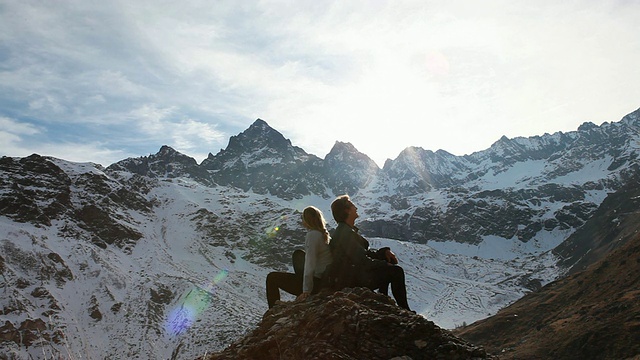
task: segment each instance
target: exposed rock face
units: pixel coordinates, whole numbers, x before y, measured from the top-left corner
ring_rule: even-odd
[[[71,236],[76,236],[78,227],[94,233],[92,241],[104,248],[108,244],[114,244],[122,248],[133,245],[142,235],[128,225],[129,218],[123,215],[132,210],[147,212],[151,210],[152,204],[143,197],[148,189],[138,184],[140,177],[134,176],[122,181],[116,181],[102,173],[103,169],[97,167],[93,171],[77,174],[64,169],[69,163],[35,154],[28,157],[17,159],[6,157],[0,158],[0,214],[21,223],[32,223],[44,227],[51,226],[53,221],[71,220],[62,232],[69,232]]]
[[[17,344],[21,344],[28,347],[37,342],[44,340],[53,342],[59,344],[63,342],[64,336],[59,330],[54,332],[47,328],[45,322],[39,319],[35,320],[24,320],[17,329],[10,321],[5,321],[4,325],[0,326],[0,341],[6,341],[13,342]],[[5,354],[0,354],[0,358],[5,359],[9,359],[3,355]]]
[[[640,173],[629,180],[627,184],[617,191],[609,195],[589,220],[566,240],[552,251],[562,259],[561,265],[566,268],[571,268],[570,273],[575,273],[584,270],[590,265],[604,257],[609,253],[625,244],[636,236],[639,230],[640,216]]]
[[[3,191],[0,201],[0,213],[19,222],[29,222],[44,226],[51,225],[51,220],[60,216],[71,205],[69,188],[72,179],[61,169],[41,156],[35,154],[18,160],[7,157],[0,158],[0,170],[2,174],[0,178],[0,187]]]
[[[460,339],[421,316],[400,308],[388,297],[363,288],[347,289],[334,293],[322,293],[311,297],[305,302],[279,303],[266,313],[257,328],[222,352],[206,356],[202,360],[261,359],[397,359],[488,359],[485,351]]]

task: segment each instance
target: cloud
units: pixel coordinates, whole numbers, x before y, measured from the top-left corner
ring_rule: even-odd
[[[30,124],[17,122],[17,120],[6,117],[0,116],[0,129],[3,129],[2,132],[17,135],[32,135],[42,132],[37,127]]]
[[[188,117],[184,118],[184,114],[176,107],[162,108],[155,104],[145,104],[140,108],[132,111],[129,117],[133,122],[139,126],[139,130],[148,138],[154,139],[160,141],[165,141],[179,151],[189,154],[201,160],[208,154],[208,149],[213,146],[219,146],[228,135],[218,129],[217,125],[192,119]]]
[[[45,156],[51,156],[71,161],[82,162],[94,162],[102,164],[106,166],[112,163],[133,155],[121,150],[111,150],[105,147],[105,144],[93,141],[72,143],[70,142],[43,142],[38,140],[45,130],[32,124],[16,121],[18,120],[0,116],[0,145],[0,155],[7,156],[17,156],[21,157],[28,156],[34,153]]]
[[[224,134],[216,130],[216,128],[206,123],[195,121],[191,119],[186,119],[176,124],[172,124],[175,129],[172,136],[177,150],[187,153],[193,154],[197,158],[201,159],[205,157],[206,153],[202,153],[200,149],[209,149],[212,145],[221,143],[221,142],[226,140]]]
[[[340,54],[341,63],[350,70],[344,81],[326,82],[315,77],[293,76],[291,85],[287,76],[276,76],[269,89],[290,89],[269,103],[266,118],[278,127],[286,128],[287,122],[298,121],[301,125],[286,129],[293,137],[325,153],[336,138],[351,142],[381,163],[385,157],[393,157],[410,144],[435,150],[441,148],[461,155],[486,148],[502,135],[515,136],[537,135],[546,132],[575,130],[582,121],[614,121],[636,108],[639,91],[635,84],[640,78],[637,65],[640,54],[633,18],[640,10],[637,5],[629,9],[620,2],[538,2],[535,6],[503,1],[477,3],[456,1],[448,3],[426,2],[422,5],[416,2],[384,3],[370,11],[365,7],[356,11],[343,4],[331,6],[324,13],[304,12],[295,6],[281,16],[291,16],[292,20],[275,30],[295,34],[288,39],[298,44],[297,54],[309,50],[306,60],[332,53]],[[437,54],[446,71],[437,74],[425,60],[431,54]],[[315,124],[311,132],[308,124]]]
[[[36,138],[42,143],[88,143],[114,151],[147,154],[165,143],[190,155],[202,157],[260,117],[309,152],[323,157],[336,140],[349,141],[381,165],[387,157],[394,157],[409,145],[435,150],[441,148],[459,155],[484,149],[501,136],[525,136],[575,129],[581,121],[614,121],[638,107],[640,47],[635,16],[640,12],[640,4],[619,0],[562,2],[544,0],[531,4],[502,0],[476,1],[332,1],[314,2],[252,1],[191,1],[187,3],[148,1],[115,1],[102,3],[66,0],[55,3],[26,1],[4,3],[0,21],[0,116],[11,117],[16,123],[33,124],[41,133],[21,140]]]
[[[35,135],[40,134],[42,130],[32,124],[22,123],[8,117],[0,116],[0,142],[1,145],[0,150],[3,155],[17,155],[22,156],[30,151],[25,149],[22,147],[23,138]]]

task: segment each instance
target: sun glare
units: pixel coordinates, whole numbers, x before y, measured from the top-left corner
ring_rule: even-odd
[[[196,286],[189,291],[180,305],[173,309],[169,314],[165,323],[165,329],[167,333],[173,336],[182,334],[190,328],[202,312],[206,311],[213,300],[213,296],[219,284],[227,277],[229,272],[225,269],[218,273],[211,282],[202,286]]]

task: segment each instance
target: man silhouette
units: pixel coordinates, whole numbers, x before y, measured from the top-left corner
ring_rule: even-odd
[[[359,229],[355,225],[355,220],[359,217],[356,206],[352,203],[348,195],[342,195],[335,199],[331,205],[332,215],[338,224],[332,235],[330,245],[333,258],[333,274],[337,279],[338,287],[367,287],[372,290],[379,289],[381,293],[387,295],[389,283],[391,284],[392,294],[399,306],[409,310],[407,299],[404,270],[399,266],[395,254],[388,248],[383,248],[377,251],[369,250],[369,242],[358,233]]]

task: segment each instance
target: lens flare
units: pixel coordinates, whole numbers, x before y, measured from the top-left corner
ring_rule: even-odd
[[[168,334],[173,335],[180,335],[189,329],[197,319],[200,314],[207,309],[211,302],[218,284],[224,280],[228,274],[228,270],[225,269],[218,273],[211,282],[202,286],[197,286],[189,291],[181,304],[169,313],[165,325],[165,329]]]
[[[275,223],[265,229],[266,235],[269,237],[275,237],[277,233],[281,230],[281,226],[277,224],[282,224],[287,222],[288,217],[287,215],[283,215],[278,218],[275,222]]]

